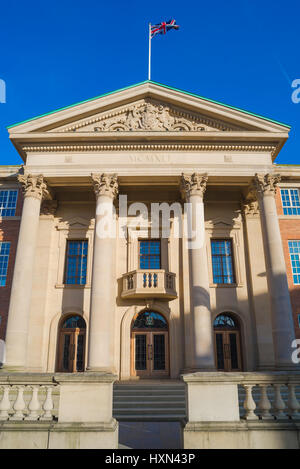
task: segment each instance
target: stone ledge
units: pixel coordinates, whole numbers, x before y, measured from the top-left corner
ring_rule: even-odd
[[[212,385],[220,383],[225,384],[248,384],[265,383],[300,384],[300,372],[295,370],[291,372],[289,371],[259,372],[247,372],[243,373],[237,372],[213,372],[215,371],[207,372],[198,372],[181,375],[181,378],[184,382],[192,384],[201,383],[201,385]]]
[[[8,421],[0,422],[0,434],[4,431],[20,431],[49,432],[114,432],[118,427],[118,421],[114,418],[109,422],[90,422],[83,423],[79,422],[65,423],[61,423],[53,421],[48,422],[42,421]]]
[[[55,385],[54,377],[54,373],[40,373],[22,372],[10,371],[4,368],[0,370],[0,384],[12,384],[10,385],[19,384],[50,384]]]
[[[269,431],[280,431],[284,430],[295,431],[300,431],[300,418],[296,421],[288,421],[284,422],[280,421],[249,421],[229,422],[188,422],[184,428],[184,431],[190,432],[205,431],[217,432],[218,431],[249,431],[254,430]]]
[[[90,372],[74,373],[55,373],[53,378],[55,382],[59,384],[64,383],[76,384],[91,383],[114,383],[118,379],[117,375],[105,372],[94,372]]]

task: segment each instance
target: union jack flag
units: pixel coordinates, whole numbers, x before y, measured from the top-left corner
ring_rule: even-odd
[[[151,38],[158,34],[166,34],[166,32],[172,29],[178,30],[179,29],[179,25],[177,25],[175,20],[173,19],[170,20],[166,22],[161,22],[160,24],[152,25],[151,26]]]

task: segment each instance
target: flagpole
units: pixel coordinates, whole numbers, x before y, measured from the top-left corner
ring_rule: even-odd
[[[149,23],[149,53],[148,70],[148,79],[150,82],[151,78],[151,23]]]

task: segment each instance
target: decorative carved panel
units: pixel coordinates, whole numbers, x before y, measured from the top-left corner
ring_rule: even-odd
[[[79,131],[86,132],[142,131],[169,131],[173,132],[180,131],[227,131],[242,130],[242,128],[220,121],[222,120],[213,119],[203,115],[185,110],[148,98],[136,102],[130,105],[124,106],[111,111],[98,114],[88,119],[83,119],[71,125],[65,126],[54,131],[69,132]]]

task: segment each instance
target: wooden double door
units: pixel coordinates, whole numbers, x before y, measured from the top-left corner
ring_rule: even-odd
[[[60,331],[59,345],[58,366],[58,371],[63,372],[80,372],[84,371],[85,353],[85,339],[86,333],[85,329],[75,328],[67,328]]]
[[[144,378],[166,377],[169,376],[168,332],[166,331],[145,330],[145,331],[140,330],[138,331],[133,331],[131,341],[132,341],[131,348],[132,352],[131,357],[131,374],[134,376],[138,376]]]
[[[220,371],[230,372],[231,371],[241,371],[242,369],[241,349],[240,338],[240,332],[237,330],[215,330],[215,349],[217,369]]]

